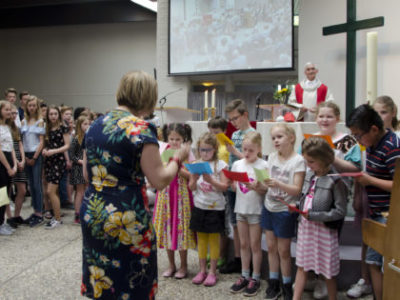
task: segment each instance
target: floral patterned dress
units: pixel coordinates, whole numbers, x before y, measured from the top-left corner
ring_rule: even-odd
[[[114,110],[94,122],[85,137],[85,146],[87,154],[87,167],[89,179],[89,186],[86,191],[80,212],[83,237],[83,276],[81,290],[82,295],[94,299],[153,299],[157,288],[157,262],[155,237],[148,208],[144,175],[140,167],[140,161],[144,144],[150,143],[157,144],[155,128],[150,124],[133,116],[128,111]]]

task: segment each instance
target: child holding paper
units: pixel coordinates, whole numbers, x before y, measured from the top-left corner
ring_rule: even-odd
[[[228,166],[223,160],[219,160],[217,155],[218,151],[218,144],[215,135],[211,133],[204,133],[199,139],[197,143],[197,150],[200,158],[200,162],[208,162],[212,170],[212,174],[190,174],[189,188],[193,191],[194,199],[194,206],[192,213],[190,224],[190,229],[197,232],[198,242],[198,249],[200,272],[193,278],[192,283],[197,284],[203,284],[206,286],[214,286],[217,281],[216,271],[217,263],[220,253],[220,235],[224,232],[225,224],[225,199],[223,192],[228,188],[228,182],[223,174],[222,170]],[[210,252],[210,269],[207,275],[207,255],[208,247]]]
[[[283,292],[286,299],[292,299],[292,293],[291,262],[290,248],[291,240],[295,235],[295,227],[298,215],[289,213],[287,205],[294,205],[301,192],[303,184],[306,168],[303,157],[295,152],[294,147],[296,137],[294,129],[283,123],[278,123],[271,128],[271,136],[276,152],[270,154],[267,163],[270,178],[264,181],[263,185],[263,189],[266,194],[262,211],[261,226],[264,230],[268,248],[269,278],[268,283],[268,287],[266,291],[267,299],[277,299],[281,293],[279,277],[279,268],[282,273]]]
[[[299,222],[296,252],[296,261],[297,269],[293,299],[300,300],[307,280],[307,275],[309,271],[313,271],[317,274],[325,276],[329,299],[336,299],[337,291],[335,276],[339,274],[340,267],[338,233],[337,227],[339,220],[343,219],[346,214],[347,198],[347,189],[345,184],[339,176],[328,176],[336,172],[332,168],[332,164],[335,158],[334,151],[325,140],[321,138],[312,137],[302,142],[302,153],[309,169],[306,174],[300,201],[300,210],[303,212]]]
[[[161,275],[164,277],[173,277],[180,279],[187,277],[187,250],[190,248],[195,248],[195,236],[190,227],[191,210],[193,206],[193,201],[191,192],[188,186],[189,172],[182,168],[172,182],[163,191],[158,191],[154,208],[153,217],[153,223],[157,238],[157,248],[166,248],[169,264],[169,268]],[[176,150],[180,149],[182,144],[186,142],[191,142],[191,129],[189,125],[180,123],[172,123],[163,127],[163,133],[164,141],[169,143],[164,151]],[[175,262],[175,250],[179,251],[181,263],[180,269],[177,272]],[[189,162],[195,159],[189,157]],[[162,158],[164,153],[161,153]]]
[[[254,168],[261,169],[267,169],[267,162],[261,159],[261,135],[254,131],[246,134],[243,139],[242,149],[243,153],[243,158],[233,163],[232,172],[246,172],[250,182],[245,183],[234,181],[233,186],[236,191],[236,201],[234,209],[236,216],[238,230],[240,243],[241,267],[242,267],[241,275],[235,283],[230,288],[231,293],[238,293],[244,291],[245,296],[255,296],[258,292],[260,288],[260,272],[262,260],[261,241],[261,232],[260,221],[263,196],[263,192],[259,190],[259,184],[257,184]],[[253,273],[250,277],[250,263],[251,259],[253,266]]]

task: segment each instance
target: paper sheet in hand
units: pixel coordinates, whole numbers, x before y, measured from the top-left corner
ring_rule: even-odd
[[[233,141],[227,137],[224,133],[218,133],[216,136],[218,141],[221,145],[225,145],[227,143],[231,145],[234,145]]]
[[[328,174],[328,176],[333,176],[350,177],[359,177],[363,175],[363,173],[361,172],[344,172],[344,173]]]
[[[165,149],[161,155],[161,158],[162,162],[167,163],[169,162],[170,158],[172,158],[174,155],[176,151],[177,150],[171,149],[166,149],[166,151]]]
[[[307,139],[309,139],[311,137],[317,137],[322,138],[326,141],[327,141],[329,145],[330,145],[332,149],[335,149],[336,147],[334,145],[331,137],[327,135],[318,135],[308,134],[304,134],[304,138]]]
[[[269,177],[268,170],[264,169],[261,169],[253,168],[256,176],[256,178],[258,182],[262,182],[267,179],[269,179]]]
[[[233,181],[244,182],[250,182],[250,181],[246,172],[235,172],[229,171],[225,169],[223,169],[224,175],[229,179]]]
[[[210,166],[208,162],[200,162],[202,163],[184,164],[188,171],[192,174],[200,174],[198,175],[207,174],[212,174],[212,171]]]
[[[285,205],[292,210],[300,214],[304,214],[307,212],[299,210],[298,208],[294,206],[289,204],[281,198],[279,197],[275,198],[280,202]]]

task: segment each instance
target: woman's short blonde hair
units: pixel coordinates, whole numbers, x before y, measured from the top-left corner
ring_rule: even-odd
[[[123,105],[134,111],[134,112],[151,111],[153,110],[156,104],[158,95],[157,87],[157,83],[155,79],[147,73],[142,71],[134,71],[128,73],[123,76],[120,82],[119,87],[117,91],[116,98],[118,105]]]

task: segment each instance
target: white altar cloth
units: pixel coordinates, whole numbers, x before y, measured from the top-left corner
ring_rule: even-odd
[[[270,131],[272,127],[277,122],[257,122],[257,127],[256,131],[260,133],[262,137],[262,151],[263,155],[267,155],[274,151],[274,148],[271,140]],[[307,133],[311,134],[315,133],[319,131],[318,125],[314,122],[296,122],[292,123],[285,123],[287,124],[295,129],[296,137],[295,150],[299,149],[302,141],[304,139],[303,134]],[[192,135],[193,143],[192,147],[196,147],[197,140],[204,132],[208,131],[207,125],[207,121],[187,121],[186,123],[190,125],[192,129]],[[345,125],[345,123],[337,123],[337,130],[340,132],[350,132]]]

